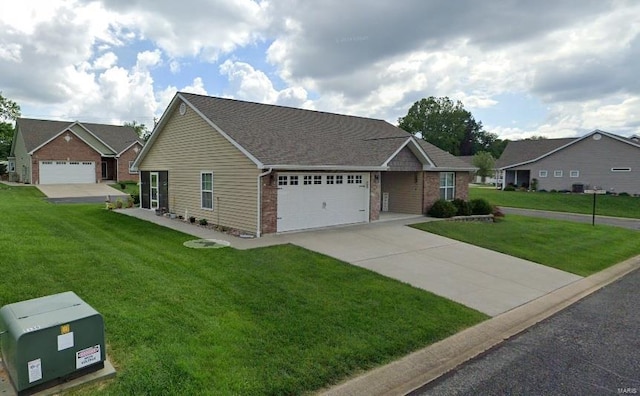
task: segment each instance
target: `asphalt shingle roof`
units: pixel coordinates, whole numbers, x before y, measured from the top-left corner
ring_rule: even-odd
[[[271,166],[283,165],[306,166],[381,166],[413,135],[382,120],[317,111],[205,96],[187,93],[178,93],[202,114],[263,164]],[[461,163],[453,156],[426,142],[417,139],[433,162],[438,166],[468,168],[467,164]]]
[[[572,142],[580,138],[561,138],[557,139],[524,140],[510,141],[505,148],[501,156],[496,162],[496,168],[502,168],[525,162],[531,161]]]
[[[17,125],[20,130],[24,140],[27,152],[30,152],[68,128],[76,122],[64,121],[42,120],[23,118],[18,118]],[[87,129],[95,136],[114,149],[116,153],[101,153],[106,155],[119,153],[131,145],[135,141],[141,142],[133,127],[77,122]]]

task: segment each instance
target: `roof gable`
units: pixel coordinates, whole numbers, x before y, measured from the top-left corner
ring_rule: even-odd
[[[434,155],[444,162],[451,162],[447,154],[434,146],[429,147],[429,154],[411,134],[382,120],[317,111],[228,99],[178,92],[163,115],[134,166],[141,162],[170,118],[184,102],[184,109],[193,110],[218,132],[254,162],[258,168],[299,169],[341,169],[386,170],[389,161],[407,146],[425,167],[431,168],[436,165],[430,156]]]
[[[78,137],[102,155],[111,156],[119,154],[133,143],[138,142],[142,144],[135,131],[132,127],[88,123],[61,121],[28,119],[26,118],[19,118],[16,123],[16,134],[20,133],[25,144],[27,152],[32,153],[48,143],[65,132],[69,131]]]

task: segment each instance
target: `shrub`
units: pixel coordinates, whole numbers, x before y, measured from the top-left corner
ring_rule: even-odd
[[[478,199],[474,199],[470,201],[471,210],[473,215],[487,215],[493,213],[493,208],[491,204],[485,199],[480,198]]]
[[[121,209],[123,206],[123,200],[119,198],[116,201],[116,207],[117,209]]]
[[[456,215],[457,209],[455,205],[451,202],[446,200],[441,199],[436,201],[433,205],[429,210],[427,214],[432,217],[441,218],[448,218],[452,217]]]
[[[556,189],[552,189],[548,192],[553,193],[557,193],[557,190]]]
[[[122,190],[125,190],[127,186],[126,183],[122,182],[119,183],[119,184]]]
[[[530,189],[533,191],[537,191],[538,187],[538,180],[537,178],[533,178],[531,181]]]
[[[493,213],[492,213],[494,217],[493,221],[496,222],[500,221],[501,220],[505,217],[505,215],[498,206],[494,206],[493,209]]]
[[[140,197],[139,192],[135,192],[130,194],[134,205],[138,205],[140,202]]]
[[[503,190],[504,191],[516,191],[516,190],[515,186],[511,185],[506,186]]]
[[[194,216],[190,216],[189,218],[189,222],[191,223],[195,223],[196,222],[196,218]]]
[[[207,219],[203,218],[199,220],[199,224],[203,226],[206,226],[208,223]]]
[[[630,194],[626,192],[622,192],[617,195],[619,196],[626,196],[626,197],[630,196]]]
[[[452,202],[456,208],[457,209],[456,216],[467,216],[471,215],[471,208],[469,202],[466,201],[458,198],[457,198],[452,201]]]

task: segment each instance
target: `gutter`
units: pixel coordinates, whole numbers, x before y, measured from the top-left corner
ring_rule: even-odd
[[[259,174],[257,177],[257,223],[256,236],[257,238],[261,237],[261,200],[262,196],[261,191],[261,181],[262,177],[270,174],[273,170],[273,168],[269,168],[269,170]]]

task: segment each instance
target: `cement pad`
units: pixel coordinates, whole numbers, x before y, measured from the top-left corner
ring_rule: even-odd
[[[47,396],[57,394],[64,391],[68,391],[74,389],[99,381],[115,377],[116,371],[108,358],[104,362],[104,368],[87,374],[83,376],[61,384],[53,386],[44,390],[31,394],[34,396]],[[11,382],[8,374],[1,359],[0,360],[0,395],[5,396],[17,396],[17,393]]]

